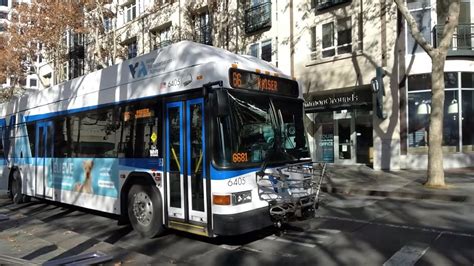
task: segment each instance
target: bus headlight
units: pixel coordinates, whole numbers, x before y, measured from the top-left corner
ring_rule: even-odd
[[[231,194],[232,196],[232,205],[238,205],[250,202],[252,201],[252,196],[251,191],[244,191],[240,192],[236,192]]]

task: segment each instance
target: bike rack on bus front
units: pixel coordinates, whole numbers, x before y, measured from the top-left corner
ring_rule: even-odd
[[[257,176],[258,194],[260,199],[269,202],[269,213],[275,225],[278,227],[287,222],[292,218],[310,217],[318,207],[321,188],[322,183],[327,171],[327,167],[326,163],[297,163],[258,173]]]

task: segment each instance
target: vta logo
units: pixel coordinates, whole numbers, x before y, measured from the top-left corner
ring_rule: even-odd
[[[141,62],[137,62],[134,64],[130,64],[129,67],[130,71],[132,75],[132,78],[139,78],[147,75],[147,71],[146,66],[143,61],[139,61]]]

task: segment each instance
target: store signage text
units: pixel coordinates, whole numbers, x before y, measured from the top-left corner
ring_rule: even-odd
[[[359,102],[359,96],[354,93],[350,94],[352,95],[336,96],[332,95],[324,97],[323,95],[320,99],[315,99],[311,101],[306,102],[305,105],[306,108],[311,107],[316,107],[332,105],[345,104],[351,104]]]

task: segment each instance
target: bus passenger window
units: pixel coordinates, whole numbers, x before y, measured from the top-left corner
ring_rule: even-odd
[[[36,156],[35,151],[36,131],[36,123],[32,122],[27,124],[27,131],[29,142],[30,149],[32,157],[34,157]]]
[[[4,158],[4,154],[3,141],[3,127],[0,127],[0,158]]]
[[[105,110],[96,110],[81,116],[80,121],[80,129],[78,133],[79,157],[116,157],[115,140],[117,127],[113,119],[113,109],[107,109]]]
[[[162,143],[161,135],[161,130],[159,122],[161,117],[161,113],[159,107],[154,107],[157,103],[153,101],[149,101],[127,106],[121,107],[119,112],[121,129],[118,136],[118,158],[137,158],[158,157],[162,157],[161,143]]]

